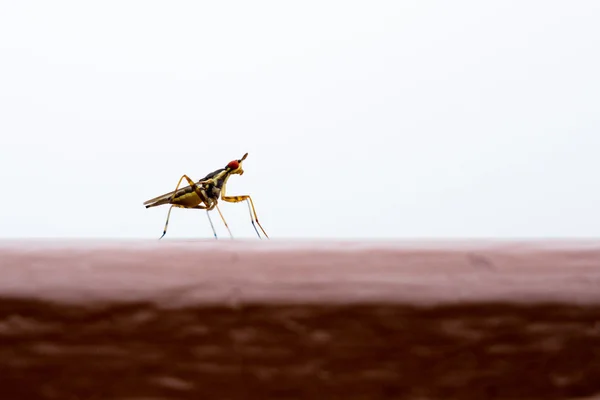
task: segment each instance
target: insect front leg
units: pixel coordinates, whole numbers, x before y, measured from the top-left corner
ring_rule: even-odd
[[[260,228],[266,237],[269,238],[267,234],[261,225],[260,225],[252,199],[250,195],[226,196],[225,193],[226,189],[226,185],[223,185],[221,193],[221,200],[232,203],[236,203],[244,201],[247,201],[248,203],[249,210],[252,224],[258,236],[258,237],[262,239],[256,227],[254,222],[259,225]]]

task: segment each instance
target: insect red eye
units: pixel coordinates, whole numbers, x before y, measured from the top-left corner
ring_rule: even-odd
[[[239,162],[237,160],[233,160],[227,164],[227,168],[234,170],[238,168],[239,168]]]

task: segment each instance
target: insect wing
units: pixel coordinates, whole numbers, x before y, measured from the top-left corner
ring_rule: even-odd
[[[175,194],[176,195],[175,197],[189,192],[191,188],[191,186],[189,185],[184,187],[180,188],[176,191],[172,191],[168,193],[158,196],[152,199],[148,200],[143,203],[145,205],[153,204],[159,202],[169,199]]]
[[[176,191],[172,191],[168,193],[161,195],[151,199],[144,202],[143,205],[148,205],[157,203],[162,202],[171,198],[175,193],[176,197],[184,194],[191,192],[191,186],[187,184],[187,186],[180,188]],[[196,183],[198,184],[203,181],[211,178],[224,171],[226,169],[222,168],[210,173]]]

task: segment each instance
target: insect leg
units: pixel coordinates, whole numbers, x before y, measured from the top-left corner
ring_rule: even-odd
[[[167,229],[171,211],[173,207],[188,209],[202,209],[207,211],[207,215],[214,235],[215,239],[218,239],[217,236],[214,226],[209,214],[208,215],[208,211],[212,209],[212,207],[210,208],[205,206],[199,205],[197,205],[192,207],[174,204],[169,209],[163,233],[159,240],[161,239],[165,236]]]
[[[175,197],[177,191],[183,179],[186,179],[190,185],[195,186],[195,185],[191,179],[186,175],[183,175],[179,180],[177,185],[170,200],[172,201]]]
[[[210,206],[197,205],[192,207],[188,207],[186,208],[197,209],[201,209],[206,210],[210,225],[213,232],[214,237],[218,240],[217,234],[213,223],[211,218],[209,212],[210,211],[214,208],[214,204]]]
[[[221,199],[226,202],[235,203],[241,202],[247,200],[249,203],[249,210],[251,206],[250,218],[251,216],[251,221],[260,239],[261,238],[259,233],[254,224],[254,220],[258,224],[260,228],[266,237],[269,238],[267,234],[259,223],[252,199],[249,195],[229,196],[225,196],[225,186],[224,184],[221,193]]]
[[[212,228],[215,239],[219,240],[218,239],[214,226],[209,213],[209,210],[206,210],[207,216],[209,220],[211,227]]]
[[[249,211],[251,219],[251,222],[259,238],[261,238],[261,237],[257,229],[255,223],[254,225],[254,221],[250,204],[251,203],[247,200],[246,202],[248,206]]]
[[[166,222],[164,228],[163,233],[159,239],[159,240],[163,238],[165,235],[167,231],[168,224],[171,212],[173,207],[176,207],[181,208],[181,206],[176,205],[172,205],[169,209],[167,216]]]
[[[221,212],[217,204],[216,207],[221,217],[221,218],[225,225],[230,235],[230,238],[233,239],[233,237],[228,225]]]

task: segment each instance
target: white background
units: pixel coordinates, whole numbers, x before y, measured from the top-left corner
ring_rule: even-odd
[[[600,235],[600,133],[600,3],[593,1],[412,1],[217,2],[213,1],[0,1],[0,237],[36,237],[159,238],[168,207],[144,209],[143,201],[172,190],[183,173],[196,180],[248,152],[244,175],[230,178],[227,194],[252,194],[263,227],[272,238],[364,238],[591,237]],[[166,238],[211,238],[211,231],[204,212],[175,209]],[[220,204],[236,237],[255,237],[245,204]],[[213,218],[221,236],[227,235],[215,211]]]

